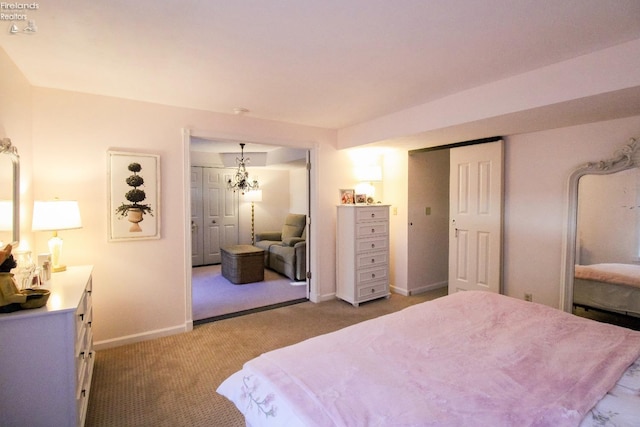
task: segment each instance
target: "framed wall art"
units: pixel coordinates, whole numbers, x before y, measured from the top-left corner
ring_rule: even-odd
[[[345,204],[352,205],[350,204],[355,204],[355,190],[351,189],[340,189],[340,204],[345,205]]]
[[[109,216],[108,220],[109,228],[109,241],[119,241],[137,239],[160,239],[160,155],[115,151],[108,150],[108,180]]]

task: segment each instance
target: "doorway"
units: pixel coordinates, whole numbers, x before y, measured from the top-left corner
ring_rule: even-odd
[[[501,141],[499,137],[478,140],[470,141],[426,149],[415,150],[408,152],[408,255],[407,293],[411,295],[449,286],[451,257],[450,250],[451,242],[455,237],[451,234],[455,228],[451,226],[451,155],[453,149]],[[498,221],[499,229],[496,236],[500,247],[492,252],[498,254],[497,259],[493,259],[499,266],[491,272],[492,280],[497,275],[494,288],[499,291],[501,280],[501,248],[502,241],[501,230],[501,215]],[[473,268],[474,282],[477,282],[476,270],[483,273],[483,269]],[[498,210],[502,213],[502,204],[498,202]]]
[[[237,170],[224,157],[230,157],[233,164],[240,153],[238,143],[234,141],[216,141],[190,137],[191,190],[190,194],[192,263],[191,276],[191,305],[194,324],[230,317],[259,310],[309,300],[309,281],[297,282],[265,267],[265,281],[239,285],[233,284],[221,275],[221,247],[233,244],[253,244],[254,233],[281,230],[285,216],[289,213],[301,213],[306,215],[309,222],[309,189],[308,150],[264,145],[256,143],[246,143],[247,170],[251,178],[259,181],[263,199],[254,203],[245,196],[227,189],[227,181]],[[307,244],[307,261],[309,249]]]

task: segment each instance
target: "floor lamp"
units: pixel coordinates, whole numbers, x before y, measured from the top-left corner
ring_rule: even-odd
[[[255,244],[255,240],[254,223],[255,225],[254,216],[254,202],[262,202],[262,190],[254,190],[244,193],[244,201],[251,201],[251,241],[253,246]]]

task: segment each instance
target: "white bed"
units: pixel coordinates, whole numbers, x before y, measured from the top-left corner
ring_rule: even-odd
[[[554,426],[635,425],[640,418],[640,332],[581,318],[552,308],[486,292],[461,292],[286,347],[266,353],[248,362],[219,386],[217,391],[233,402],[251,426],[376,426],[483,425]]]
[[[574,305],[587,308],[591,308],[640,317],[640,265],[612,263],[603,263],[587,265],[575,265],[575,272],[573,296]]]

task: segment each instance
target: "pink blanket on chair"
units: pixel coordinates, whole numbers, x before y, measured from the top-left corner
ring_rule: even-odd
[[[246,380],[242,390],[229,379],[217,389],[234,401],[240,410],[254,411],[258,408],[260,392],[268,390],[270,415],[245,416],[254,425],[282,425],[278,417],[289,412],[287,425],[324,426],[423,426],[427,425],[538,426],[577,426],[587,412],[613,386],[624,371],[640,354],[640,332],[583,319],[546,306],[484,292],[462,292],[410,307],[402,311],[365,322],[288,347],[267,353],[247,363],[240,374]]]

